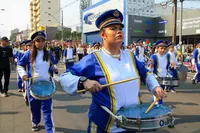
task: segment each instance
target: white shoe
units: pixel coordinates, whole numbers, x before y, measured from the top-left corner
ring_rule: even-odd
[[[0,96],[3,97],[7,97],[8,95],[4,93],[1,93]]]
[[[176,91],[175,90],[171,90],[172,93],[176,93]]]
[[[23,92],[22,89],[18,89],[18,92]]]

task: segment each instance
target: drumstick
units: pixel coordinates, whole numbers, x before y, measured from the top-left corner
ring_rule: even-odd
[[[156,97],[156,99],[148,108],[145,112],[145,114],[149,112],[155,104],[157,101],[158,103],[158,99]]]
[[[106,87],[113,85],[120,84],[121,83],[128,82],[134,80],[139,79],[141,78],[129,78],[131,79],[127,79],[115,82],[103,85],[102,86],[103,88]],[[88,91],[85,89],[84,90],[80,90],[76,92],[79,93],[80,93]]]
[[[149,60],[151,60],[148,56],[144,54],[145,57]]]
[[[28,80],[36,78],[39,78],[41,76],[34,76],[36,77],[32,77],[28,78]]]

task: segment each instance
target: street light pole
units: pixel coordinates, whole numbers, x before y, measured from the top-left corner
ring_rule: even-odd
[[[173,22],[172,35],[172,43],[176,44],[176,31],[177,25],[176,27],[177,17],[177,0],[170,0],[174,3],[173,10]]]
[[[180,47],[180,51],[182,54],[182,25],[183,11],[183,1],[185,0],[180,0],[181,4],[180,9],[180,15],[179,19],[180,17],[179,30],[179,41]]]
[[[64,27],[63,18],[64,20],[63,15],[63,10],[61,11],[62,13],[62,37],[61,44],[62,42],[62,47],[64,47]]]

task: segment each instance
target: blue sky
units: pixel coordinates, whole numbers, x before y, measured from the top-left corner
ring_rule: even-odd
[[[7,11],[0,11],[0,36],[10,36],[10,31],[15,28],[17,28],[21,30],[27,29],[27,26],[30,25],[30,16],[29,5],[31,0],[0,0],[0,9],[4,9]],[[71,3],[75,3],[71,5],[64,8],[64,25],[69,27],[73,28],[78,25],[80,25],[79,5],[79,0],[61,0],[61,7],[65,7],[63,6],[68,5]],[[191,7],[195,7],[197,8],[200,3],[200,2],[187,2],[187,0],[184,4],[185,7],[186,5],[189,9]],[[163,1],[167,1],[165,0],[155,0],[157,4],[158,3]],[[98,2],[102,0],[93,0],[93,3],[97,3]]]

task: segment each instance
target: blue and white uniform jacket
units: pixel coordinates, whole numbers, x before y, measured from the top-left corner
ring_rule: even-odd
[[[23,56],[26,52],[27,51],[21,50],[17,52],[16,55],[16,62],[18,62]]]
[[[136,48],[135,54],[137,58],[140,62],[144,62],[145,61],[145,57],[144,54],[146,54],[146,51],[144,47],[138,46]]]
[[[47,61],[43,61],[43,57],[44,53],[43,50],[39,51],[38,52],[36,59],[33,64],[32,62],[31,64],[30,57],[31,51],[29,51],[31,50],[27,51],[24,55],[18,62],[17,70],[21,78],[25,75],[28,75],[28,77],[35,77],[40,76],[37,78],[33,78],[31,82],[33,83],[33,81],[39,81],[41,80],[52,81],[50,77],[49,72],[51,68],[51,66],[56,64],[56,63],[52,55],[50,53],[50,58],[48,62]],[[27,72],[25,71],[24,66],[27,66],[28,70]]]
[[[174,50],[173,52],[168,51],[168,53],[170,56],[170,60],[176,64],[174,65],[178,65],[178,62],[176,58],[176,54]]]
[[[18,48],[14,48],[13,51],[13,55],[14,59],[17,58],[18,51],[20,51],[20,47]]]
[[[170,74],[168,72],[171,60],[170,59],[170,55],[168,54],[161,55],[157,53],[155,54],[154,54],[150,57],[153,62],[153,69],[150,70],[159,77],[165,77],[168,75],[166,74]]]
[[[102,49],[101,51],[97,51],[90,54],[86,56],[80,61],[76,64],[68,69],[65,73],[60,76],[60,81],[61,85],[67,93],[71,94],[75,94],[77,92],[80,76],[84,76],[91,80],[98,81],[102,85],[122,80],[130,78],[139,78],[141,79],[134,80],[129,82],[123,83],[108,87],[103,88],[102,90],[96,93],[92,93],[92,101],[88,115],[89,119],[93,122],[99,127],[103,129],[108,132],[120,132],[125,130],[116,127],[116,122],[113,116],[110,115],[100,107],[105,106],[115,114],[121,108],[129,106],[135,104],[139,104],[140,100],[138,97],[140,86],[141,80],[144,81],[145,79],[148,86],[149,91],[153,92],[155,87],[159,85],[157,81],[153,75],[147,70],[143,64],[136,59],[132,52],[128,51],[121,51],[121,55],[120,60],[112,57],[109,55]]]
[[[193,53],[192,62],[193,65],[196,65],[196,67],[199,73],[200,69],[200,48],[196,48]]]
[[[64,61],[65,63],[66,59],[70,59],[74,58],[75,55],[74,52],[73,48],[65,48],[65,49],[63,53],[63,63]]]

